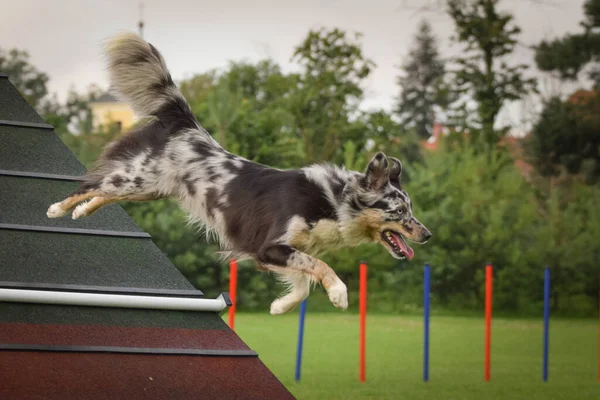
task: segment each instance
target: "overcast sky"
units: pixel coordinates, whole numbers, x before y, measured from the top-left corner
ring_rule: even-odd
[[[163,53],[174,79],[178,80],[206,70],[225,66],[229,60],[257,60],[270,56],[288,71],[295,67],[290,61],[294,46],[300,42],[311,28],[326,27],[339,27],[345,30],[363,32],[364,53],[376,62],[377,67],[367,82],[364,108],[379,107],[390,109],[398,90],[395,80],[398,66],[408,51],[419,20],[424,17],[429,19],[441,43],[441,53],[449,57],[458,50],[448,42],[453,26],[446,16],[433,13],[415,13],[414,8],[427,0],[301,0],[144,0],[145,37]],[[139,0],[0,0],[2,12],[0,16],[0,47],[28,49],[35,65],[50,75],[50,89],[62,98],[70,86],[82,91],[91,83],[108,86],[101,55],[101,42],[118,31],[136,30],[139,17]],[[579,30],[578,24],[583,18],[582,5],[585,0],[503,0],[502,7],[512,12],[523,31],[516,59],[533,65],[532,54],[525,46],[550,38]],[[519,123],[523,116],[521,110],[531,108],[531,103],[524,107],[513,105],[502,115],[506,122]],[[564,87],[544,79],[541,83],[542,92],[572,90],[577,84]]]

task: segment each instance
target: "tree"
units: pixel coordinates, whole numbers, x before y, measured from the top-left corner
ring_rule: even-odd
[[[600,187],[586,186],[574,181],[565,181],[551,187],[548,196],[541,203],[543,221],[539,225],[536,239],[532,243],[532,248],[528,255],[535,258],[535,262],[551,267],[552,273],[552,307],[561,313],[576,316],[593,315],[597,312],[598,276],[598,264],[600,260],[600,247],[597,239],[600,232],[600,213],[597,206],[600,202]]]
[[[596,92],[586,92],[590,95],[580,99],[575,95],[571,97],[570,101],[564,102],[555,96],[546,102],[539,119],[526,142],[525,149],[530,160],[540,174],[544,176],[557,176],[564,173],[571,174],[582,174],[588,183],[600,182],[600,96]]]
[[[518,265],[522,252],[527,248],[537,216],[533,192],[512,165],[512,160],[502,153],[492,153],[490,157],[467,145],[459,152],[445,150],[443,146],[435,153],[427,154],[425,164],[414,166],[407,189],[411,196],[414,214],[433,232],[433,239],[422,248],[416,249],[414,263],[421,266],[424,261],[432,263],[435,272],[436,292],[440,301],[447,306],[459,308],[478,307],[482,300],[482,265],[489,260],[497,265],[498,272]],[[527,282],[528,276],[521,270],[521,282]],[[522,293],[516,291],[512,293],[516,297]]]
[[[600,89],[600,66],[598,62],[600,58],[600,34],[598,30],[600,26],[600,0],[587,0],[584,4],[584,11],[586,19],[582,22],[583,32],[576,34],[568,34],[563,37],[549,41],[543,41],[536,47],[535,60],[539,70],[550,72],[557,72],[561,78],[571,80],[576,79],[581,71],[588,65],[592,66],[588,75],[594,82],[595,89]]]
[[[243,62],[231,63],[227,71],[223,73],[221,80],[229,89],[230,93],[235,93],[241,102],[238,116],[235,122],[231,127],[231,133],[234,144],[231,150],[257,162],[286,167],[296,166],[301,163],[302,157],[299,138],[291,131],[292,117],[287,105],[287,100],[296,83],[296,78],[294,74],[287,75],[282,73],[280,67],[272,60],[266,59],[253,64]]]
[[[208,116],[207,103],[208,96],[214,91],[217,80],[217,72],[213,70],[205,73],[196,74],[190,78],[186,79],[179,83],[179,87],[181,92],[188,102],[193,112],[198,118],[204,119]]]
[[[228,143],[227,139],[229,134],[230,127],[234,123],[238,116],[241,102],[239,93],[235,91],[231,91],[225,82],[218,84],[213,92],[208,97],[207,102],[209,114],[209,120],[216,129],[216,134],[217,140],[224,148],[228,149]]]
[[[397,103],[396,111],[399,115],[405,129],[414,128],[418,136],[423,139],[430,138],[432,126],[435,121],[435,106],[443,106],[444,102],[438,89],[441,80],[444,75],[444,64],[439,56],[436,39],[428,22],[424,19],[419,26],[418,32],[414,39],[415,43],[408,55],[408,59],[402,66],[402,74],[397,81],[401,89],[401,93]]]
[[[198,75],[183,81],[180,86],[193,111],[202,125],[210,132],[215,135],[217,140],[230,151],[257,162],[284,167],[293,167],[302,164],[303,157],[299,137],[293,133],[293,118],[288,106],[288,100],[296,85],[297,74],[286,75],[281,72],[280,67],[271,60],[263,60],[256,63],[232,62],[226,69]]]
[[[422,153],[419,141],[414,129],[407,130],[393,120],[391,115],[382,110],[370,112],[365,114],[363,120],[366,129],[364,134],[373,144],[372,152],[381,151],[399,158],[403,163],[412,164],[422,162]],[[408,178],[409,172],[403,173],[403,179]],[[358,168],[361,170],[366,166],[366,162]],[[369,154],[370,157],[375,154]]]
[[[506,102],[520,99],[529,92],[535,90],[536,80],[524,78],[523,74],[527,67],[523,64],[509,66],[505,60],[514,50],[520,30],[514,23],[512,14],[498,11],[497,7],[499,0],[448,0],[448,12],[455,25],[454,41],[464,45],[461,56],[456,59],[457,69],[453,71],[456,95],[462,98],[454,105],[462,120],[470,120],[464,113],[467,108],[465,103],[473,99],[477,104],[477,112],[468,129],[473,133],[480,133],[479,145],[491,151],[508,129],[495,129],[496,117]]]
[[[38,108],[48,93],[47,84],[49,78],[47,74],[38,70],[35,66],[31,64],[29,58],[30,56],[28,52],[17,49],[12,49],[7,51],[0,48],[0,71],[9,75],[10,80],[31,106]]]
[[[360,40],[361,35],[356,33],[352,39],[343,31],[339,29],[328,30],[322,29],[314,31],[312,29],[302,43],[295,49],[293,58],[303,68],[298,77],[295,89],[291,94],[289,107],[294,117],[294,130],[302,140],[306,162],[336,161],[342,162],[342,148],[349,136],[357,136],[356,125],[350,121],[352,115],[357,112],[357,107],[363,95],[362,83],[372,70],[374,63],[363,55]]]
[[[589,78],[593,81],[594,91],[579,90],[565,102],[558,98],[550,98],[545,104],[539,120],[529,138],[526,149],[531,160],[541,174],[545,176],[557,176],[564,172],[571,174],[583,174],[589,184],[600,181],[600,120],[598,116],[600,109],[600,63],[600,31],[600,0],[587,0],[584,4],[585,19],[581,24],[583,32],[575,34],[571,34],[549,41],[543,41],[536,47],[535,60],[538,68],[544,71],[555,73],[562,79],[575,81],[583,70],[587,69]]]

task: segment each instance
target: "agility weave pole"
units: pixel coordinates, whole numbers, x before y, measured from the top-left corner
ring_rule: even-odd
[[[232,304],[228,311],[228,324],[230,329],[235,330],[234,326],[235,326],[236,299],[237,285],[237,262],[234,258],[230,262],[230,270],[229,291]]]
[[[367,299],[367,277],[368,265],[361,261],[359,274],[360,278],[359,289],[359,382],[366,382],[366,321]],[[493,275],[493,264],[487,263],[485,270],[485,314],[484,381],[491,381],[491,342]],[[423,319],[424,325],[423,348],[423,381],[428,383],[429,379],[430,349],[431,267],[428,263],[424,265],[423,296]],[[543,381],[547,382],[549,375],[549,328],[550,310],[551,276],[550,270],[547,266],[544,271],[543,347],[543,356],[542,375]],[[300,307],[295,380],[300,382],[306,307],[306,300],[304,300]],[[600,302],[599,300],[598,349],[598,379],[600,382]]]
[[[366,382],[366,333],[367,277],[368,265],[362,261],[360,265],[359,302],[359,382]],[[484,381],[491,381],[491,345],[492,311],[493,277],[493,264],[487,263],[485,270],[485,314]],[[424,266],[423,293],[423,321],[424,325],[423,340],[423,382],[429,382],[430,349],[431,267],[427,262]],[[545,267],[544,272],[543,337],[543,352],[542,375],[543,382],[547,382],[549,378],[549,333],[551,286],[551,274],[550,267]],[[296,366],[295,380],[299,382],[301,375],[301,366],[306,308],[306,299],[301,304],[300,310]],[[600,381],[600,299],[599,301],[598,346],[598,381]]]
[[[430,265],[425,263],[424,272],[424,339],[423,362],[423,381],[428,383],[429,377],[429,331],[430,323],[429,325],[430,315]]]
[[[301,375],[301,367],[303,347],[304,327],[306,311],[307,303],[307,299],[306,299],[301,302],[299,316],[298,339],[297,350],[296,356],[295,375],[295,381],[300,381]]]
[[[543,315],[544,321],[543,346],[543,381],[547,382],[548,378],[549,338],[549,329],[550,307],[550,270],[547,266],[544,271],[544,311]]]
[[[366,380],[366,321],[367,299],[367,273],[368,267],[365,262],[360,262],[359,273],[360,278],[359,289],[359,381],[363,384]],[[306,310],[306,298],[301,304],[299,316],[298,339],[296,356],[295,377],[296,382],[301,380],[301,368],[303,345],[304,330]]]
[[[493,276],[493,268],[490,262],[486,267],[485,292],[485,343],[484,376],[484,381],[490,381],[491,377],[491,333],[492,311],[492,298]]]
[[[359,349],[359,381],[364,383],[366,380],[366,323],[367,297],[367,273],[368,267],[366,263],[362,262],[360,265],[360,279],[359,290],[360,294],[359,301],[359,309],[360,315],[359,322],[360,326],[359,328],[360,332]]]

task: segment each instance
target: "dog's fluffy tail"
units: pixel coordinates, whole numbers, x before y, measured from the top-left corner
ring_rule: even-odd
[[[107,60],[111,89],[118,97],[130,104],[133,109],[140,117],[153,116],[160,119],[162,113],[167,113],[179,119],[186,119],[197,126],[197,122],[187,102],[174,83],[163,58],[156,48],[134,33],[123,33],[111,38],[106,45],[105,52]]]

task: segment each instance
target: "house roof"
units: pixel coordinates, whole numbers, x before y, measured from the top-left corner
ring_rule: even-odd
[[[197,312],[0,302],[0,375],[5,378],[0,386],[0,398],[107,398],[221,398],[234,399],[293,398],[256,355],[224,322],[217,312]],[[6,77],[0,73],[0,249],[0,288],[25,287],[40,290],[51,288],[67,291],[169,296],[203,297],[202,292],[194,288],[118,204],[110,205],[88,218],[74,221],[69,218],[48,219],[45,214],[49,205],[62,199],[77,186],[78,177],[86,171],[84,167],[36,112],[26,102]]]
[[[597,92],[591,90],[579,89],[574,92],[567,98],[567,102],[571,102],[570,103],[583,105],[587,103],[592,99],[597,96]]]
[[[95,103],[116,103],[121,102],[118,98],[107,92],[103,94],[99,97],[99,98],[92,102]]]

